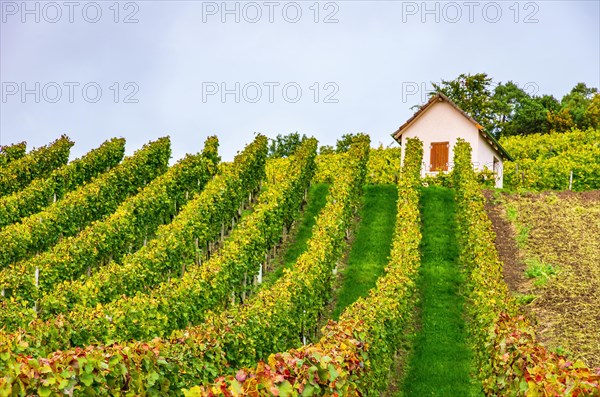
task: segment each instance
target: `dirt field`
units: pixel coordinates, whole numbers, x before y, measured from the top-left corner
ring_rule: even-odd
[[[506,283],[535,320],[539,340],[551,348],[569,354],[574,358],[579,358],[592,367],[600,367],[600,191],[577,193],[570,192],[517,195],[504,195],[495,197],[488,191],[488,213],[493,222],[496,233],[496,246],[505,265],[504,272]]]

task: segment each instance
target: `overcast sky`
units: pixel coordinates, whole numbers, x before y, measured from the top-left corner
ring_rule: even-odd
[[[461,73],[485,72],[497,82],[513,81],[531,93],[551,94],[559,99],[579,81],[598,88],[600,84],[600,9],[598,1],[545,1],[519,2],[464,1],[450,2],[334,1],[330,2],[300,1],[231,2],[173,1],[65,1],[49,2],[0,0],[0,41],[2,96],[0,104],[0,145],[26,140],[30,147],[44,145],[65,132],[76,142],[71,157],[78,157],[112,136],[126,137],[128,154],[147,141],[170,134],[174,159],[200,150],[206,135],[218,134],[223,158],[229,161],[258,131],[274,138],[279,133],[299,132],[317,137],[322,144],[333,144],[343,133],[369,132],[374,146],[393,142],[390,136],[412,113],[410,106],[423,102],[432,82],[454,78]]]

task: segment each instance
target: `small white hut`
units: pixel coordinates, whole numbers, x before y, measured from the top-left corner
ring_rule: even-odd
[[[391,136],[402,146],[402,162],[404,158],[405,143],[406,139],[417,137],[424,143],[424,165],[422,169],[422,176],[436,174],[440,171],[448,171],[452,170],[453,147],[459,137],[470,143],[472,150],[472,159],[474,168],[478,170],[488,169],[493,171],[496,176],[496,187],[503,188],[503,161],[513,159],[492,135],[485,131],[481,125],[443,94],[438,92],[425,104]]]

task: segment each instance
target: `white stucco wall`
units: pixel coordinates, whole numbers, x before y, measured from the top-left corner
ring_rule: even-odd
[[[492,169],[494,155],[500,162],[500,171],[502,167],[502,159],[481,135],[474,123],[469,120],[451,105],[443,101],[433,104],[404,130],[401,137],[402,157],[403,162],[406,143],[406,139],[417,137],[424,143],[423,167],[421,171],[422,176],[436,173],[430,171],[430,143],[435,142],[449,142],[449,162],[448,171],[452,170],[453,149],[457,139],[461,138],[470,143],[472,150],[473,165],[478,169],[483,169],[484,165]],[[496,186],[502,187],[501,171]]]

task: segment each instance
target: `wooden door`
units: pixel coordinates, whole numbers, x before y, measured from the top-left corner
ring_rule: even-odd
[[[430,171],[434,172],[441,171],[448,171],[449,142],[432,142],[430,148],[431,151],[430,156]]]

